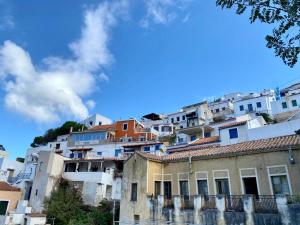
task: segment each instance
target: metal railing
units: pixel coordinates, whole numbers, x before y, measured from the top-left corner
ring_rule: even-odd
[[[287,203],[290,204],[300,204],[300,195],[290,195],[286,196],[287,198]]]
[[[166,208],[170,208],[168,209],[174,208],[174,204],[172,198],[166,198],[165,196],[164,201],[163,207]]]
[[[194,209],[194,201],[192,197],[181,196],[181,208],[184,209]]]
[[[214,195],[204,195],[204,202],[203,209],[214,209],[218,208],[216,206],[216,196]]]
[[[278,211],[276,201],[276,197],[273,195],[261,195],[257,197],[259,198],[255,198],[254,201],[254,209],[256,213],[278,213]]]
[[[241,195],[227,195],[229,196],[225,196],[225,198],[226,210],[229,211],[242,212],[244,211],[243,202],[243,196]]]

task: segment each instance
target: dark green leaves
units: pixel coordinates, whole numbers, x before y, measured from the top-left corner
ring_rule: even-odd
[[[281,57],[281,58],[286,65],[293,67],[297,62],[299,53],[300,43],[300,0],[217,0],[216,3],[218,7],[219,5],[222,9],[236,7],[236,14],[240,15],[244,13],[249,9],[250,13],[249,19],[252,24],[257,20],[264,23],[273,24],[277,26],[273,30],[272,35],[268,35],[266,38],[267,43],[266,46],[273,49],[275,53],[275,56]]]

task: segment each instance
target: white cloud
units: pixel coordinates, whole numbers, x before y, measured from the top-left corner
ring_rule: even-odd
[[[90,99],[90,100],[87,101],[86,104],[88,108],[92,110],[93,109],[95,108],[96,104],[96,102],[95,101]]]
[[[109,77],[104,73],[102,73],[97,77],[99,81],[104,81],[108,82],[109,81]]]
[[[89,115],[88,108],[95,107],[95,103],[92,99],[83,104],[83,99],[95,89],[97,80],[97,76],[103,67],[110,65],[113,61],[113,56],[108,48],[108,43],[110,39],[111,28],[117,23],[117,18],[126,12],[127,3],[125,0],[112,3],[105,2],[100,4],[96,8],[90,9],[85,12],[84,25],[81,31],[81,36],[77,41],[73,42],[69,45],[72,55],[68,60],[60,57],[48,57],[42,60],[42,65],[37,65],[33,64],[29,53],[13,42],[8,40],[0,48],[0,76],[4,85],[5,94],[5,103],[8,108],[24,115],[38,122],[50,122],[57,121],[62,117],[74,117],[78,119],[84,119]]]
[[[140,21],[140,25],[145,28],[149,27],[150,23],[159,24],[161,24],[165,25],[173,21],[178,16],[178,12],[181,11],[185,10],[189,4],[192,0],[144,0],[145,2],[147,14],[145,18],[144,18]]]

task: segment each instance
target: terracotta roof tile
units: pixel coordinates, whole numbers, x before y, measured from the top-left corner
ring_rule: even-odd
[[[187,160],[191,155],[195,159],[221,158],[226,157],[251,154],[263,152],[271,152],[275,151],[284,150],[290,147],[294,148],[296,147],[300,147],[299,136],[295,135],[289,135],[287,136],[283,136],[272,138],[250,141],[245,142],[231,145],[215,147],[209,147],[191,150],[189,151],[178,152],[165,156],[157,156],[146,153],[136,153],[146,158],[151,160],[162,161],[169,162],[167,161],[183,160]]]
[[[20,190],[21,189],[12,186],[9,184],[3,181],[1,181],[0,184],[0,191],[4,191],[19,192]]]
[[[247,122],[248,121],[241,121],[239,122],[235,122],[227,124],[224,125],[219,127],[219,129],[224,129],[237,126],[245,125]]]
[[[219,136],[211,136],[213,137],[208,137],[199,139],[189,144],[192,145],[199,145],[212,143],[217,142],[219,142],[220,138]]]

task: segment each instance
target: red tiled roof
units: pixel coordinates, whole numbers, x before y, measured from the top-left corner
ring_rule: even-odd
[[[236,122],[223,125],[224,126],[219,127],[219,129],[224,129],[237,126],[245,125],[247,122],[248,121],[239,121],[241,122]]]
[[[295,135],[287,135],[289,136],[284,136],[245,142],[231,145],[215,147],[211,147],[205,148],[201,150],[194,150],[179,152],[165,156],[157,156],[141,152],[137,152],[143,157],[151,160],[160,161],[166,161],[164,162],[179,160],[186,160],[190,157],[198,159],[219,158],[235,156],[242,155],[253,154],[266,152],[270,152],[283,150],[287,150],[288,147],[296,148],[300,146],[299,136]]]
[[[190,145],[199,145],[206,144],[210,143],[217,142],[221,139],[220,138],[219,136],[213,136],[211,137],[201,138],[191,143]]]
[[[0,191],[4,191],[19,192],[20,190],[21,189],[12,186],[9,184],[3,181],[1,181],[0,184]]]
[[[109,125],[100,125],[90,128],[89,131],[102,131],[115,130],[115,124],[111,124]]]
[[[201,150],[209,148],[216,147],[220,146],[221,145],[214,143],[216,144],[211,143],[213,144],[209,145],[206,143],[207,144],[199,145],[190,145],[180,146],[182,147],[178,146],[177,148],[173,148],[166,150],[170,153],[186,151],[197,150]]]

